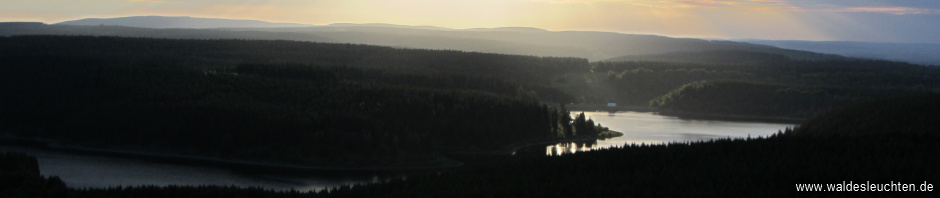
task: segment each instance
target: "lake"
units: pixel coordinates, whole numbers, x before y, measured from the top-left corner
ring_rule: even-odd
[[[337,186],[405,178],[413,173],[394,172],[332,171],[301,173],[283,173],[279,174],[246,172],[219,167],[177,164],[158,161],[57,152],[25,147],[0,147],[0,151],[21,151],[37,157],[41,173],[46,176],[57,175],[71,188],[104,188],[114,186],[165,185],[232,185],[246,187],[252,186],[278,190],[296,189],[301,191],[316,190]],[[583,143],[565,143],[522,149],[518,152],[534,152],[539,156],[543,150],[546,155],[558,155],[572,153],[633,143],[657,144],[677,141],[681,142],[726,137],[765,136],[793,125],[789,124],[752,122],[692,120],[660,115],[653,113],[629,112],[584,112],[594,121],[613,130],[624,133],[622,137]]]
[[[57,175],[71,188],[103,188],[115,186],[129,186],[152,185],[160,186],[175,185],[210,185],[252,187],[260,187],[276,190],[288,190],[293,189],[301,191],[320,190],[325,188],[362,183],[370,183],[386,180],[407,178],[407,173],[394,173],[359,171],[330,171],[295,173],[258,173],[211,166],[198,166],[178,164],[140,159],[100,156],[43,150],[37,148],[0,146],[0,151],[17,151],[27,153],[36,157],[40,167],[41,174],[45,176]]]
[[[584,142],[572,142],[549,145],[544,147],[544,155],[559,155],[580,152],[600,148],[618,147],[628,144],[659,144],[671,142],[684,142],[717,138],[734,137],[750,137],[767,136],[787,127],[793,127],[794,124],[758,122],[726,121],[683,119],[677,117],[660,115],[654,112],[618,112],[614,113],[604,112],[584,112],[587,117],[611,130],[623,133],[624,136],[603,140]],[[541,153],[542,147],[528,148],[518,151],[529,153]],[[572,118],[581,111],[574,112],[571,113]]]

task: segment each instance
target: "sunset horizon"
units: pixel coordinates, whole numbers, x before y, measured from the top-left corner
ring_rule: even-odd
[[[269,22],[320,25],[339,23],[369,24],[376,23],[415,26],[429,26],[458,29],[506,27],[531,27],[555,31],[595,31],[631,34],[646,34],[690,38],[838,41],[921,43],[940,43],[940,39],[932,36],[940,33],[940,26],[933,22],[940,19],[940,4],[929,1],[861,1],[753,0],[579,0],[439,1],[413,0],[391,2],[368,0],[333,2],[311,1],[231,1],[105,0],[87,2],[55,1],[30,2],[14,4],[10,2],[0,9],[0,21],[30,21],[52,23],[89,18],[111,18],[135,16],[178,16],[265,21]]]

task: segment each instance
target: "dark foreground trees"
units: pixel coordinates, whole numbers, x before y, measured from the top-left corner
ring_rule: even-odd
[[[248,195],[268,197],[570,197],[671,197],[679,196],[716,197],[740,196],[759,197],[935,197],[940,176],[935,170],[940,163],[936,157],[940,152],[940,136],[935,129],[939,127],[933,120],[937,117],[939,96],[933,94],[871,102],[838,109],[813,118],[795,129],[788,129],[772,136],[742,139],[723,139],[660,145],[624,145],[623,147],[551,157],[518,156],[505,158],[503,162],[471,167],[432,175],[410,177],[406,180],[340,188],[319,192],[272,192],[259,189],[227,187],[145,187],[68,190],[69,197],[185,197],[189,196],[216,197],[244,197]],[[795,184],[839,184],[844,183],[897,183],[914,184],[919,188],[922,183],[935,185],[933,192],[876,192],[864,191],[842,192],[798,192]],[[846,128],[859,130],[837,130],[847,123],[854,123]],[[935,118],[931,119],[895,119],[899,114],[904,118]],[[855,113],[869,113],[859,117]]]
[[[36,158],[22,153],[4,152],[0,154],[0,196],[7,197],[65,197],[68,190],[63,182],[60,178],[55,176],[45,177],[40,174],[39,167]]]

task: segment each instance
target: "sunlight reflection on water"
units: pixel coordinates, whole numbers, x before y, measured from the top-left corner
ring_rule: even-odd
[[[594,142],[572,142],[549,145],[545,146],[545,155],[553,156],[591,150],[601,148],[620,147],[626,144],[659,144],[671,142],[684,142],[729,137],[752,137],[767,136],[785,128],[794,126],[794,124],[756,122],[699,120],[681,119],[677,117],[659,115],[652,112],[617,112],[612,114],[607,112],[584,112],[586,116],[598,123],[615,131],[623,133],[623,136]],[[571,111],[572,117],[582,111]]]

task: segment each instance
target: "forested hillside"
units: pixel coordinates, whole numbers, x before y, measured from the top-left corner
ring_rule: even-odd
[[[570,96],[550,88],[533,84],[551,75],[586,68],[584,59],[531,57],[429,50],[409,50],[357,45],[311,43],[287,41],[183,40],[87,37],[25,36],[0,38],[0,93],[5,96],[0,102],[0,130],[20,136],[54,140],[63,145],[135,151],[160,152],[218,158],[307,165],[392,165],[407,162],[441,160],[443,151],[504,151],[528,142],[574,138],[591,138],[605,133],[606,129],[572,121],[566,110],[548,106],[538,101],[566,101]]]
[[[865,100],[896,96],[902,96],[917,93],[912,91],[871,89],[852,89],[833,87],[789,86],[788,85],[743,81],[734,81],[718,80],[716,81],[701,81],[687,84],[665,95],[651,101],[650,104],[664,110],[676,110],[688,112],[703,112],[730,115],[752,115],[803,118],[807,118],[817,113],[827,109],[860,100]]]
[[[511,84],[522,92],[544,95],[543,101],[564,102],[571,97],[545,87],[554,77],[573,72],[587,71],[590,67],[585,59],[573,58],[546,58],[540,57],[477,53],[441,50],[399,49],[387,47],[347,44],[333,44],[287,41],[207,40],[186,40],[101,37],[19,36],[15,37],[0,38],[3,55],[12,64],[18,61],[26,61],[30,64],[60,64],[135,65],[162,68],[176,68],[206,73],[210,72],[225,73],[233,71],[237,65],[247,63],[300,63],[327,66],[343,66],[364,69],[368,72],[390,72],[398,74],[413,74],[444,78],[449,75],[462,75],[466,79],[480,83]],[[501,93],[507,91],[487,90]]]
[[[410,78],[429,78],[452,79],[456,73],[458,82],[449,82],[451,87],[470,83],[469,88],[515,97],[535,98],[550,103],[604,104],[613,102],[628,106],[648,106],[652,101],[688,84],[705,80],[738,80],[759,83],[770,83],[801,90],[832,90],[839,94],[828,93],[827,100],[842,104],[885,93],[929,92],[938,90],[937,69],[897,62],[854,59],[838,56],[731,42],[592,32],[554,32],[535,29],[505,28],[461,30],[375,24],[341,24],[311,27],[281,28],[179,29],[153,29],[116,26],[90,26],[48,25],[37,23],[3,23],[0,35],[47,34],[126,36],[168,38],[280,40],[262,42],[243,40],[169,40],[154,42],[125,38],[103,37],[92,39],[79,39],[40,37],[5,41],[4,45],[18,56],[23,54],[16,49],[32,50],[49,48],[56,43],[72,46],[59,52],[70,55],[55,55],[83,59],[90,57],[107,58],[111,64],[173,65],[201,72],[230,72],[236,65],[244,63],[305,63],[326,66],[343,66],[406,75]],[[767,111],[744,108],[732,111],[703,112],[703,108],[687,109],[671,107],[691,105],[664,105],[663,111],[755,115],[765,115]],[[310,41],[344,43],[364,43],[404,47],[497,52],[508,54],[466,53],[450,50],[401,49],[353,44],[314,44],[295,41]],[[775,115],[802,119],[830,106],[817,106]],[[794,105],[778,100],[785,103],[762,103],[760,108],[782,108]],[[581,57],[587,58],[566,58],[508,55],[527,54]],[[733,94],[707,101],[720,101],[739,94]],[[428,85],[424,82],[412,82],[404,86]],[[484,81],[492,81],[494,85],[482,85]],[[842,93],[862,93],[858,95],[839,95]],[[589,63],[588,59],[607,61]]]
[[[940,94],[933,93],[931,94],[916,94],[902,98],[869,101],[832,109],[815,116],[803,123],[794,133],[803,136],[808,136],[820,138],[850,138],[862,136],[872,136],[890,139],[897,137],[918,138],[930,138],[937,135],[938,124],[935,120],[940,113]]]
[[[611,96],[608,100],[635,105],[652,105],[666,111],[745,115],[778,116],[805,118],[825,109],[862,100],[900,96],[916,93],[940,91],[940,68],[896,62],[851,59],[822,61],[793,60],[780,55],[751,52],[722,51],[718,52],[667,54],[641,59],[659,62],[634,61],[618,62],[592,62],[592,73],[607,73],[605,80],[618,95]]]

